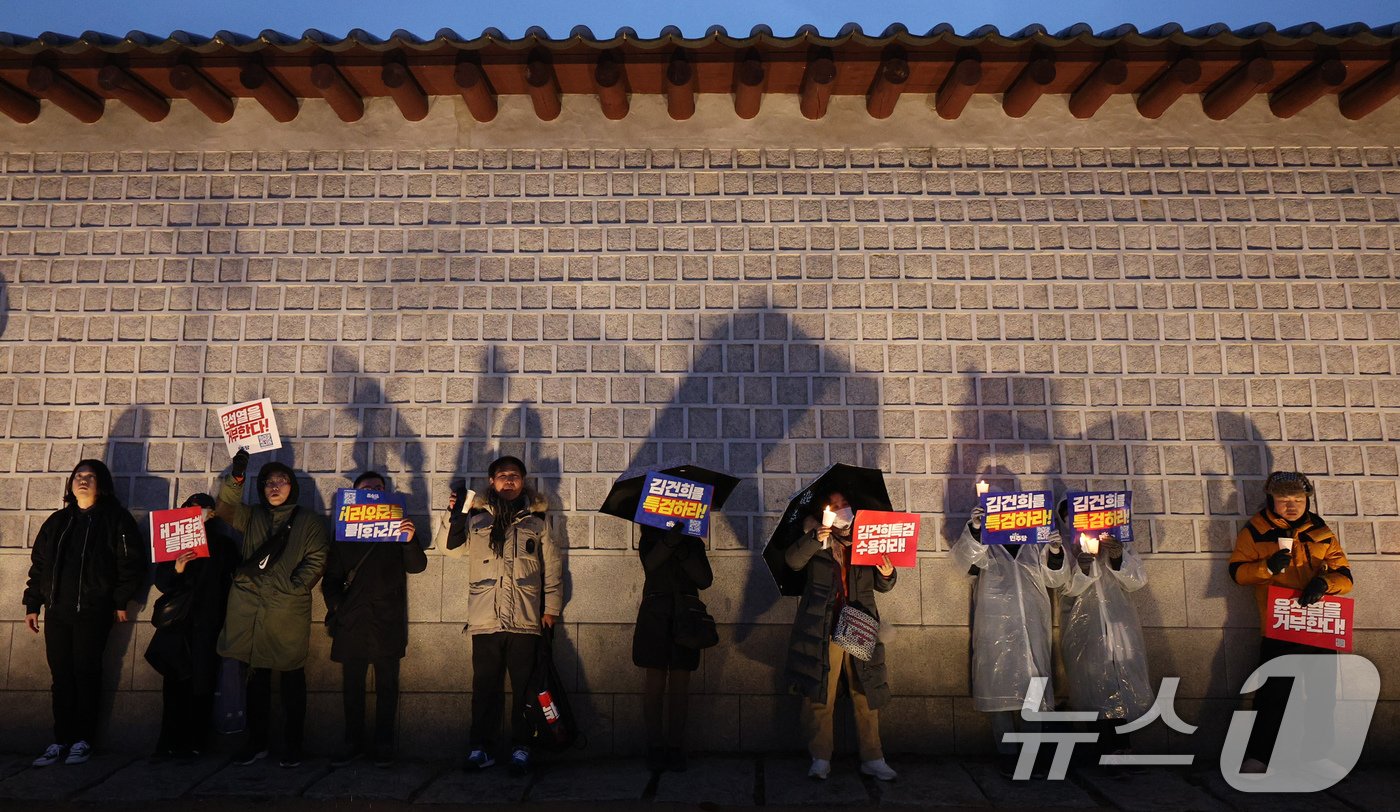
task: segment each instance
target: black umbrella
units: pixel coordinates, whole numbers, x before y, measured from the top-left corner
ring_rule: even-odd
[[[728,474],[714,471],[685,462],[674,461],[661,467],[657,465],[644,465],[634,466],[623,472],[614,483],[599,512],[632,521],[635,517],[643,486],[648,472],[666,473],[714,487],[714,495],[711,504],[711,510],[719,510],[739,483],[740,479]]]
[[[803,535],[804,518],[819,512],[822,506],[814,503],[832,492],[840,492],[855,510],[893,510],[881,470],[836,463],[792,498],[763,552],[763,556],[782,595],[802,595],[804,575],[788,567],[785,560],[785,551]]]

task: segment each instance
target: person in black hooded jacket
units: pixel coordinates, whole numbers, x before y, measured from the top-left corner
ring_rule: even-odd
[[[51,514],[41,527],[31,550],[31,566],[24,595],[27,627],[36,634],[40,632],[39,614],[45,614],[45,650],[52,677],[54,741],[33,764],[40,768],[63,760],[67,765],[87,762],[98,723],[102,684],[103,655],[113,623],[128,621],[128,607],[144,583],[148,557],[136,523],[116,497],[112,474],[103,462],[87,458],[78,463],[66,482],[63,508]]]
[[[414,524],[405,518],[400,529],[408,535],[407,542],[332,542],[325,575],[321,585],[327,608],[326,624],[332,639],[330,658],[342,664],[342,689],[345,718],[345,748],[333,756],[331,766],[345,766],[366,753],[365,730],[366,676],[370,666],[374,665],[376,702],[373,757],[377,766],[390,766],[394,757],[394,738],[399,688],[400,660],[405,656],[408,636],[408,574],[424,572],[428,560],[416,537]],[[354,480],[354,489],[385,491],[385,478],[376,471],[365,471]]]
[[[172,561],[161,562],[155,566],[154,583],[162,595],[154,607],[152,622],[156,629],[144,657],[163,677],[163,708],[156,754],[163,757],[187,757],[197,755],[207,746],[220,667],[216,644],[224,621],[232,576],[240,561],[238,547],[221,520],[211,518],[216,505],[214,499],[206,493],[194,493],[181,506],[202,508],[208,544],[208,557],[197,557],[194,550],[188,550]]]

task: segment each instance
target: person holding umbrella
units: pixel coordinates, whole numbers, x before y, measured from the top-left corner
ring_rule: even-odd
[[[790,690],[802,696],[801,724],[812,760],[808,775],[821,781],[829,776],[833,751],[833,714],[838,687],[844,675],[854,711],[862,773],[883,781],[893,781],[898,775],[884,760],[880,739],[878,711],[890,698],[883,643],[876,642],[869,660],[858,659],[832,640],[844,606],[862,611],[878,622],[875,593],[892,590],[897,575],[887,556],[879,567],[850,565],[854,510],[842,490],[810,491],[816,495],[802,518],[801,536],[784,551],[784,564],[803,578],[801,600],[793,623],[784,675]]]

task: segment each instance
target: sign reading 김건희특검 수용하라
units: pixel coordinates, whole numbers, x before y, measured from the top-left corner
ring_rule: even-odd
[[[876,566],[882,563],[887,554],[893,567],[917,567],[917,543],[920,525],[920,515],[912,513],[862,510],[856,513],[852,531],[851,564]]]

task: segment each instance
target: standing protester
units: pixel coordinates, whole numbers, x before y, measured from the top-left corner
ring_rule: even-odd
[[[812,504],[827,507],[842,519],[840,527],[825,523],[812,514],[806,517],[803,535],[785,551],[785,562],[792,570],[805,573],[804,588],[792,628],[784,677],[791,691],[802,696],[801,722],[812,760],[808,776],[822,780],[828,778],[833,750],[833,716],[839,683],[844,675],[854,711],[861,773],[892,782],[898,774],[885,763],[880,739],[878,710],[890,700],[884,643],[876,643],[869,661],[857,659],[832,639],[843,607],[848,605],[879,620],[874,593],[891,591],[897,575],[887,555],[880,566],[850,565],[852,508],[845,495],[833,491]]]
[[[376,704],[373,757],[377,766],[389,766],[394,758],[394,743],[399,687],[400,660],[405,656],[408,636],[408,573],[421,573],[427,568],[427,558],[416,538],[414,523],[404,518],[400,529],[409,536],[406,542],[332,542],[322,589],[327,608],[326,624],[332,639],[331,660],[342,664],[342,688],[345,719],[344,749],[332,757],[331,766],[345,766],[366,753],[365,726],[366,675],[370,666],[374,665]],[[354,480],[353,488],[381,492],[386,489],[383,475],[367,470]]]
[[[154,582],[162,597],[156,601],[151,622],[157,627],[144,656],[163,677],[163,704],[160,735],[156,749],[157,756],[182,757],[197,755],[206,748],[220,668],[216,644],[225,618],[230,585],[240,559],[237,544],[222,529],[223,522],[210,519],[217,504],[207,493],[193,493],[181,506],[202,508],[208,544],[208,557],[197,557],[194,550],[183,551],[175,560],[156,564]]]
[[[1129,594],[1146,586],[1146,573],[1140,556],[1108,532],[1099,534],[1097,554],[1084,550],[1068,523],[1068,503],[1062,500],[1057,508],[1062,536],[1067,537],[1076,559],[1068,581],[1061,586],[1060,616],[1061,652],[1067,678],[1070,710],[1097,712],[1096,728],[1102,750],[1113,755],[1131,754],[1131,738],[1117,729],[1121,724],[1140,718],[1155,702],[1148,671],[1146,648],[1138,615]]]
[[[533,669],[544,628],[552,629],[563,611],[562,558],[549,532],[545,498],[525,485],[526,465],[514,456],[502,456],[488,466],[489,486],[484,494],[478,495],[464,514],[453,513],[446,547],[450,550],[466,545],[470,582],[467,632],[471,638],[473,671],[468,769],[484,769],[496,763],[490,751],[500,730],[505,677],[508,671],[513,691],[510,718],[512,771],[523,773],[530,768],[529,730],[524,723],[525,690]],[[454,512],[459,494],[454,494],[450,507]]]
[[[145,577],[148,556],[134,519],[116,498],[112,474],[102,461],[88,459],[80,461],[67,479],[63,498],[64,507],[50,515],[41,526],[31,550],[31,565],[23,598],[28,630],[40,633],[40,612],[45,616],[44,638],[47,661],[51,671],[54,740],[32,764],[37,767],[51,766],[61,760],[70,765],[88,762],[98,726],[101,697],[103,655],[113,623],[129,621],[128,606],[137,597]]]
[[[632,656],[635,665],[646,670],[643,709],[647,740],[647,766],[653,770],[685,770],[684,732],[687,719],[690,674],[699,668],[700,650],[677,643],[677,624],[686,596],[694,596],[711,585],[713,577],[702,539],[681,534],[679,529],[665,530],[643,525],[639,549],[645,580],[633,637]],[[664,704],[669,704],[669,714],[662,713]]]
[[[1016,763],[1016,744],[1003,741],[1004,735],[1019,729],[1027,733],[1040,732],[1040,723],[1023,719],[1020,714],[1033,678],[1045,678],[1045,689],[1038,702],[1032,699],[1038,711],[1051,711],[1056,707],[1051,682],[1051,604],[1048,589],[1062,587],[1069,579],[1062,546],[1057,539],[1046,545],[1025,544],[987,545],[980,540],[985,514],[979,505],[951,550],[953,562],[977,580],[972,615],[972,689],[975,709],[989,714],[1003,775],[1012,776]],[[1036,778],[1045,774],[1037,769]]]
[[[1275,471],[1265,480],[1265,505],[1240,530],[1228,565],[1232,579],[1240,585],[1253,586],[1261,621],[1261,633],[1270,627],[1271,615],[1268,603],[1269,586],[1277,586],[1302,591],[1296,602],[1302,606],[1312,605],[1324,596],[1350,593],[1354,579],[1339,540],[1322,518],[1309,509],[1314,486],[1302,473]],[[1254,694],[1253,707],[1257,714],[1245,752],[1241,773],[1262,773],[1267,770],[1292,688],[1292,680],[1270,678]],[[1318,717],[1316,723],[1308,725],[1311,734],[1330,739],[1332,721],[1331,710],[1335,686],[1308,686],[1309,709]],[[1336,654],[1333,650],[1261,636],[1259,665],[1289,654]]]
[[[306,708],[305,662],[308,656],[313,588],[325,565],[328,544],[324,519],[297,506],[299,489],[293,469],[277,461],[264,464],[257,477],[258,505],[241,502],[249,455],[241,449],[234,457],[230,474],[223,482],[219,493],[216,515],[243,533],[241,556],[243,563],[237,568],[229,596],[226,620],[218,642],[219,654],[249,664],[247,706],[248,738],[233,760],[238,764],[250,764],[268,755],[272,672],[279,672],[285,739],[280,765],[289,768],[300,766]]]

